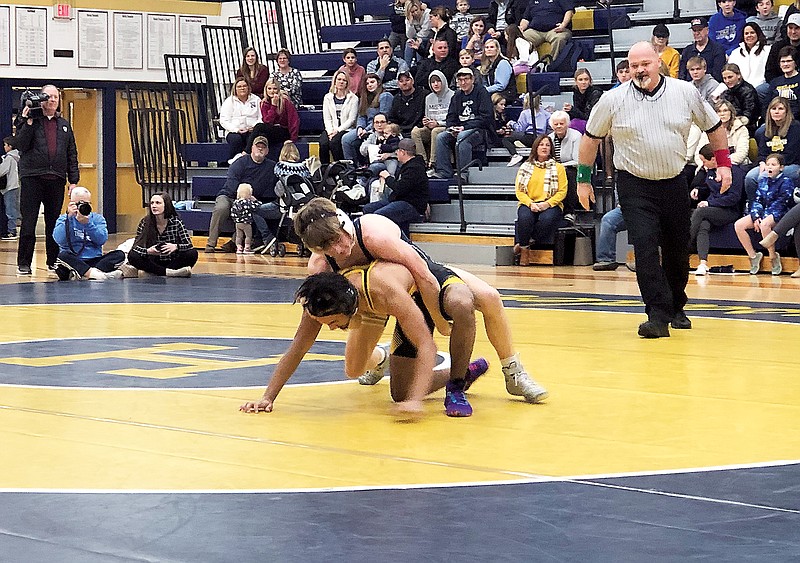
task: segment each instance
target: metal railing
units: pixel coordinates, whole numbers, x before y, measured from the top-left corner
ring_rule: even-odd
[[[235,80],[235,75],[242,61],[244,42],[243,28],[237,27],[204,25],[202,31],[207,63],[206,74],[211,90],[211,100],[213,104],[213,114],[216,118],[222,102],[230,95],[231,88]]]
[[[216,136],[213,125],[216,108],[212,108],[211,104],[213,87],[207,75],[208,61],[204,55],[165,55],[168,91],[169,109],[181,110],[185,113],[187,120],[186,136],[181,138],[181,143],[209,142],[214,141]]]

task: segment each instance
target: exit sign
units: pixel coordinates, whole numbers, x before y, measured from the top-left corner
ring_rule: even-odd
[[[64,3],[57,3],[54,7],[54,19],[71,19],[71,8],[70,4]]]

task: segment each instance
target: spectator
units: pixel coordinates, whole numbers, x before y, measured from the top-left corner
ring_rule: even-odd
[[[629,63],[627,59],[623,59],[617,63],[615,69],[615,73],[617,81],[612,87],[612,89],[617,87],[623,84],[631,79],[630,68]]]
[[[397,159],[400,165],[396,178],[385,170],[380,173],[380,178],[385,182],[385,186],[391,190],[388,199],[370,203],[364,206],[364,214],[374,213],[385,216],[395,222],[408,237],[409,233],[409,223],[419,221],[426,211],[429,198],[429,188],[428,179],[425,172],[425,164],[423,159],[420,155],[416,155],[415,144],[411,139],[402,139],[399,143],[397,151]]]
[[[247,80],[250,86],[252,93],[259,97],[263,96],[265,85],[269,77],[269,69],[261,63],[256,50],[252,47],[248,47],[245,51],[240,68],[237,70],[235,78],[243,78]]]
[[[504,34],[506,45],[506,53],[511,63],[515,76],[529,72],[538,61],[539,57],[538,52],[534,49],[529,41],[524,37],[516,24],[509,24],[505,29]]]
[[[517,222],[515,228],[515,252],[520,255],[520,266],[530,265],[530,249],[531,241],[542,243],[551,243],[563,215],[563,203],[567,190],[567,179],[564,167],[553,159],[553,146],[551,138],[543,134],[534,141],[528,161],[521,165],[515,180],[516,195],[519,202],[517,210]]]
[[[349,90],[349,76],[346,72],[338,71],[333,76],[329,93],[324,96],[323,103],[323,118],[325,130],[320,136],[319,147],[319,156],[322,164],[329,164],[332,153],[334,160],[344,160],[342,138],[349,131],[355,128],[358,111],[358,97]]]
[[[276,55],[276,60],[278,68],[275,75],[281,87],[281,90],[287,93],[293,105],[298,109],[302,104],[302,85],[303,81],[300,72],[290,66],[291,58],[290,52],[286,49],[280,49]]]
[[[447,41],[439,39],[433,42],[432,51],[432,56],[422,60],[417,67],[414,76],[416,84],[428,84],[428,78],[433,70],[439,70],[444,74],[447,84],[451,83],[459,66],[458,62],[449,56],[449,47]]]
[[[669,46],[669,40],[670,32],[668,27],[664,23],[659,23],[654,27],[651,42],[654,48],[658,54],[661,60],[667,67],[669,71],[669,76],[673,78],[678,78],[680,63],[680,55],[677,50]]]
[[[527,0],[491,0],[489,5],[487,19],[486,17],[487,32],[492,38],[503,41],[503,33],[507,26],[512,24],[518,27],[519,23],[522,19],[527,8]]]
[[[236,245],[236,254],[254,254],[252,249],[253,219],[254,212],[260,205],[260,203],[253,194],[252,186],[246,183],[242,183],[237,187],[236,199],[233,203],[231,209],[231,217],[234,221],[235,227],[234,241]]]
[[[431,10],[430,17],[432,31],[431,42],[426,46],[420,46],[419,53],[424,57],[429,56],[429,48],[430,44],[438,39],[446,40],[448,44],[448,56],[456,60],[459,49],[460,43],[454,30],[449,26],[450,16],[449,10],[443,6],[439,6]]]
[[[516,100],[517,94],[513,70],[510,62],[501,54],[499,42],[495,39],[490,39],[485,42],[484,51],[479,69],[482,79],[487,91],[491,94],[498,93],[504,97],[508,103]]]
[[[445,130],[445,125],[450,103],[454,93],[448,86],[448,82],[445,75],[437,69],[430,73],[429,82],[431,93],[425,97],[425,110],[421,126],[414,127],[411,132],[411,138],[415,143],[415,154],[426,161],[426,166],[432,166],[435,161],[436,138]],[[426,158],[429,153],[431,158]]]
[[[739,68],[743,80],[753,86],[758,94],[759,108],[764,109],[769,102],[769,96],[770,88],[765,79],[765,70],[771,47],[767,43],[763,33],[757,23],[749,22],[743,28],[743,42],[728,57],[728,64],[736,64]]]
[[[746,125],[750,134],[754,133],[761,114],[758,95],[756,89],[751,85],[743,80],[739,67],[735,64],[729,63],[723,66],[723,81],[728,88],[721,93],[720,99],[730,102],[736,110],[736,114],[742,123]]]
[[[254,195],[262,202],[274,201],[275,197],[274,189],[276,181],[274,172],[275,162],[266,158],[270,148],[266,137],[259,137],[254,140],[250,154],[236,160],[228,169],[226,181],[216,198],[210,224],[205,253],[215,253],[222,223],[229,219],[231,207],[235,197],[238,186],[242,183],[248,183],[253,187]],[[235,246],[231,245],[234,250]]]
[[[580,68],[575,71],[574,76],[575,84],[573,88],[573,103],[564,102],[563,109],[570,115],[570,126],[583,134],[586,122],[592,109],[599,99],[603,92],[603,90],[593,85],[590,72],[585,68]]]
[[[369,168],[373,178],[378,177],[380,172],[387,171],[392,175],[396,172],[398,164],[397,155],[397,150],[402,137],[399,126],[393,123],[387,123],[384,130],[383,138],[377,148],[377,152],[374,159],[372,159]]]
[[[473,147],[486,143],[486,136],[492,126],[492,106],[490,94],[482,87],[475,85],[475,73],[467,68],[462,68],[455,74],[460,88],[454,95],[450,104],[446,121],[447,130],[439,135],[437,139],[434,178],[451,178],[454,174],[451,159],[454,147],[458,146],[457,163],[461,168],[472,160]]]
[[[578,153],[581,135],[575,128],[571,127],[571,121],[568,114],[563,111],[555,111],[550,118],[550,124],[553,130],[549,135],[553,145],[553,158],[565,167],[568,183],[568,189],[563,206],[566,220],[575,221],[575,212],[579,207],[577,195],[577,175]]]
[[[800,75],[797,70],[796,54],[794,47],[787,46],[782,48],[779,53],[779,63],[783,74],[770,80],[771,93],[770,98],[778,96],[785,98],[788,102],[795,120],[800,119],[800,100],[798,100],[798,93],[800,93]]]
[[[409,0],[406,5],[406,34],[407,38],[404,53],[404,59],[408,67],[413,66],[416,62],[420,48],[424,45],[426,49],[430,38],[431,31],[430,10],[418,0]]]
[[[747,19],[747,15],[742,11],[735,9],[736,4],[736,0],[717,0],[717,4],[719,8],[718,12],[712,15],[709,21],[709,33],[710,39],[718,43],[725,49],[726,55],[733,51],[741,41],[742,37],[742,29]]]
[[[17,124],[16,145],[20,153],[18,168],[21,186],[20,190],[20,208],[22,220],[17,255],[17,275],[32,275],[31,265],[36,241],[36,227],[41,206],[44,213],[46,245],[46,264],[53,271],[60,248],[53,238],[53,230],[64,201],[64,185],[68,182],[70,191],[79,180],[77,147],[70,123],[59,114],[60,92],[54,85],[45,85],[41,91],[50,98],[41,104],[42,114],[34,119],[30,114],[30,107],[25,104],[20,113],[21,121]]]
[[[788,16],[786,26],[786,38],[776,41],[771,47],[767,59],[764,71],[764,76],[767,83],[782,74],[780,66],[780,50],[788,46],[794,47],[796,57],[800,46],[800,13],[796,13]]]
[[[386,130],[388,125],[388,120],[385,114],[378,113],[374,116],[372,130],[364,140],[360,147],[359,151],[368,164],[377,160],[380,148],[388,135]]]
[[[764,248],[769,250],[774,247],[779,238],[787,235],[791,230],[795,231],[793,236],[797,256],[800,256],[800,204],[800,188],[795,187],[793,197],[795,205],[777,222],[772,231],[762,237],[760,245]],[[800,278],[800,268],[791,275],[792,278]]]
[[[408,65],[401,59],[392,55],[392,47],[390,43],[387,39],[383,39],[378,42],[376,59],[368,63],[367,68],[367,73],[376,74],[380,79],[384,89],[393,94],[397,91],[398,87],[397,78],[401,72],[408,72]]]
[[[229,147],[230,164],[246,149],[248,139],[256,124],[261,122],[261,115],[259,107],[261,102],[258,96],[252,94],[248,81],[244,78],[237,78],[231,90],[231,95],[222,103],[219,113],[219,124],[226,132],[226,141]]]
[[[758,0],[756,14],[747,18],[747,23],[753,23],[757,24],[765,37],[766,43],[770,45],[779,39],[779,30],[781,23],[780,17],[773,11],[773,0]]]
[[[617,269],[620,264],[617,260],[616,246],[617,234],[627,230],[621,208],[618,206],[603,215],[601,222],[600,229],[597,241],[596,256],[597,261],[593,265],[593,271],[612,271]]]
[[[336,70],[346,72],[349,74],[350,91],[358,96],[363,86],[366,73],[366,69],[358,63],[357,52],[352,48],[346,48],[343,52],[343,64]]]
[[[78,186],[71,191],[66,213],[58,217],[53,235],[60,248],[55,271],[61,281],[72,279],[88,279],[100,281],[113,278],[118,279],[123,278],[123,272],[117,269],[125,262],[125,254],[120,250],[115,250],[106,254],[102,254],[102,246],[108,241],[108,232],[105,217],[91,210],[91,194],[88,189]]]
[[[410,72],[406,71],[398,76],[399,93],[394,97],[388,117],[389,122],[400,126],[403,136],[409,137],[413,128],[421,125],[425,110],[425,99],[428,93],[424,88],[416,88],[414,80]]]
[[[502,139],[503,146],[509,151],[511,158],[507,166],[512,167],[518,165],[525,158],[517,153],[517,142],[527,147],[531,147],[537,136],[542,134],[549,133],[551,129],[549,123],[551,114],[542,108],[538,100],[535,108],[530,107],[530,95],[525,95],[523,102],[523,109],[517,120],[508,122],[511,132]]]
[[[731,163],[735,165],[746,165],[750,163],[748,155],[749,154],[750,136],[747,127],[740,119],[734,106],[730,101],[723,100],[714,105],[723,128],[726,130]],[[701,132],[698,142],[698,147],[704,147],[708,142],[708,138],[706,132]],[[703,166],[704,164],[700,157],[699,149],[695,159],[698,166]]]
[[[460,41],[469,36],[471,24],[474,16],[469,12],[470,8],[470,3],[466,0],[457,0],[455,5],[456,7],[456,14],[454,14],[451,20],[450,25],[456,33],[457,39]]]
[[[694,42],[686,47],[682,50],[679,68],[679,78],[687,81],[691,80],[687,67],[689,59],[699,56],[705,60],[707,72],[717,81],[722,81],[721,70],[726,61],[726,51],[720,44],[714,41],[709,41],[709,30],[707,17],[699,17],[691,20],[690,26],[693,34]]]
[[[249,153],[254,139],[260,136],[264,136],[272,146],[280,146],[287,140],[297,141],[299,134],[299,128],[300,122],[298,113],[287,93],[281,90],[280,83],[273,77],[265,84],[264,96],[260,104],[261,122],[255,125],[248,139],[248,143],[245,149],[245,154]]]
[[[342,137],[343,158],[358,163],[359,148],[364,140],[372,131],[373,118],[378,114],[388,114],[392,104],[393,98],[392,94],[384,90],[379,77],[375,74],[370,73],[367,76],[362,89],[359,93],[358,115],[355,129],[349,131]]]
[[[554,61],[561,50],[572,35],[571,28],[571,20],[574,14],[574,0],[551,0],[547,2],[540,0],[530,0],[523,17],[519,23],[520,29],[526,38],[530,41],[534,48],[538,48],[544,41],[551,45],[551,56]]]
[[[471,50],[476,59],[482,58],[483,48],[485,41],[492,38],[486,31],[485,19],[481,16],[475,16],[470,23],[470,31],[468,35],[461,40],[460,44],[461,48]]]
[[[706,61],[702,57],[698,56],[690,59],[687,63],[687,67],[693,84],[699,91],[702,98],[712,104],[716,103],[717,98],[720,94],[720,83],[714,79],[711,75],[706,74]]]
[[[128,255],[128,260],[134,268],[152,275],[172,277],[190,277],[194,266],[198,259],[198,253],[193,247],[187,230],[179,218],[169,195],[165,193],[156,193],[151,197],[147,215],[140,221],[132,249]],[[241,158],[237,162],[243,163],[249,159]]]
[[[769,236],[773,228],[788,211],[793,204],[794,181],[783,174],[784,158],[782,154],[772,153],[765,159],[765,173],[759,176],[758,187],[755,199],[751,202],[749,214],[736,221],[734,227],[738,238],[747,254],[750,261],[750,274],[757,274],[764,254],[755,252],[748,230],[753,230],[765,237]],[[779,275],[782,271],[782,266],[780,258],[773,245],[767,248],[771,261],[771,270],[773,275]]]
[[[716,180],[717,170],[717,162],[710,144],[706,144],[699,150],[699,157],[702,163],[702,167],[698,169],[696,183],[700,186],[693,186],[690,192],[690,198],[698,203],[692,214],[690,230],[691,243],[696,243],[697,251],[700,262],[695,271],[695,275],[702,276],[708,274],[708,266],[707,261],[710,249],[709,232],[713,226],[724,226],[735,222],[741,215],[744,175],[740,166],[731,166],[732,178],[730,188],[721,194],[721,183]]]
[[[391,48],[391,52],[405,44],[407,39],[405,35],[406,29],[406,0],[395,0],[392,6],[393,10],[389,17],[391,27],[391,31],[388,40]]]
[[[788,30],[788,26],[789,22],[793,15],[800,12],[800,0],[794,0],[794,2],[790,3],[788,7],[783,16],[783,20],[781,26],[779,30],[778,39],[785,39],[789,37]]]
[[[7,223],[0,226],[0,230],[6,229],[2,236],[2,240],[17,240],[17,221],[19,218],[19,207],[20,191],[19,174],[18,165],[20,156],[16,146],[16,140],[12,135],[3,140],[5,153],[0,164],[0,178],[6,180],[1,191]]]
[[[499,93],[491,94],[491,99],[493,106],[493,121],[492,134],[489,135],[491,145],[495,147],[507,146],[502,142],[513,130],[509,123],[511,123],[506,114],[506,99]],[[516,152],[514,149],[513,153],[509,151],[512,155]]]
[[[777,97],[772,100],[767,109],[765,123],[756,130],[755,137],[758,149],[758,165],[748,172],[745,179],[745,189],[748,203],[754,201],[756,193],[759,175],[766,171],[765,159],[771,153],[783,153],[783,175],[796,182],[800,176],[800,123],[795,121],[787,99]]]

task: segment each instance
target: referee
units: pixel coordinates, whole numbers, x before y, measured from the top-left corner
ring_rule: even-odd
[[[676,329],[688,329],[692,326],[683,309],[688,299],[685,292],[689,271],[690,212],[689,191],[683,169],[686,163],[687,139],[692,121],[707,133],[718,164],[716,180],[721,182],[721,192],[727,191],[731,181],[730,161],[726,134],[715,111],[701,98],[697,89],[690,83],[659,75],[659,57],[650,43],[640,42],[631,47],[628,56],[632,80],[604,94],[591,112],[579,150],[578,193],[581,204],[587,209],[594,198],[590,172],[602,138],[610,134],[615,142],[614,164],[618,172],[617,189],[621,208],[636,255],[636,276],[649,320],[639,324],[638,333],[643,338],[669,337],[669,324]]]

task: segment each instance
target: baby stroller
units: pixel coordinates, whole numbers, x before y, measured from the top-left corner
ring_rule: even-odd
[[[300,208],[317,196],[314,185],[309,178],[296,174],[292,174],[276,184],[275,191],[282,213],[276,232],[277,241],[269,250],[270,256],[285,256],[286,250],[285,242],[295,242],[298,248],[297,252],[299,256],[310,256],[300,239],[294,233],[292,228],[287,224],[287,235],[285,241],[280,240],[281,230],[289,219],[290,224],[293,216]]]
[[[357,179],[361,176],[367,176],[371,174],[368,169],[357,169],[349,159],[330,163],[324,173],[322,178],[320,195],[332,201],[348,215],[361,213],[363,206],[369,202],[369,195],[366,189]]]

